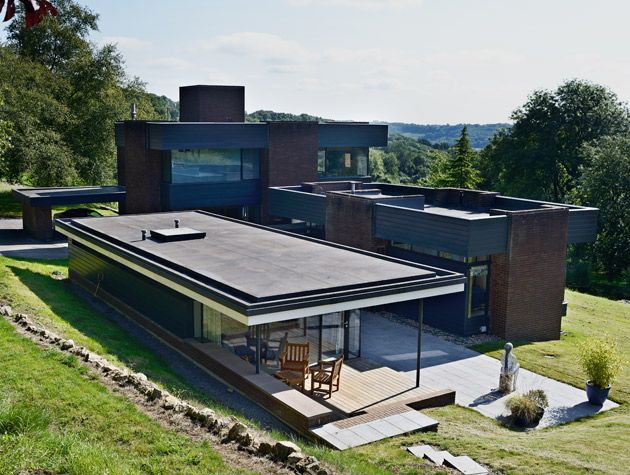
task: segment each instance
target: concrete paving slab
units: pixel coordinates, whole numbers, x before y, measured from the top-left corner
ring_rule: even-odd
[[[386,421],[399,429],[402,433],[406,433],[421,429],[421,426],[414,422],[406,418],[399,414],[387,417],[382,420]]]
[[[443,465],[454,468],[459,471],[465,475],[483,475],[488,474],[488,471],[482,466],[476,462],[471,458],[467,456],[460,456],[456,457],[449,454],[450,455],[444,458]]]
[[[434,450],[431,446],[427,445],[417,445],[415,446],[407,447],[407,451],[408,451],[415,456],[421,458],[423,458],[426,452],[429,451],[434,451]]]
[[[446,457],[452,455],[447,451],[438,451],[432,450],[425,452],[424,457],[432,462],[437,466],[442,466]]]
[[[390,423],[385,420],[380,420],[374,421],[369,423],[372,428],[375,429],[384,435],[384,438],[393,436],[401,434],[401,430],[397,427]]]

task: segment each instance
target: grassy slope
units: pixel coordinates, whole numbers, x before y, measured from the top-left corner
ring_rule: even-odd
[[[97,473],[121,474],[144,473],[160,474],[177,473],[242,473],[225,464],[219,455],[205,442],[194,442],[188,437],[166,429],[136,409],[134,405],[121,396],[114,395],[98,382],[86,377],[86,369],[78,364],[76,357],[64,355],[54,350],[43,350],[27,339],[18,335],[6,321],[0,319],[0,473],[20,473],[24,470],[46,469],[58,473],[78,474]]]
[[[21,204],[12,197],[11,190],[14,186],[0,181],[0,218],[21,218],[22,214]],[[85,204],[81,205],[59,206],[53,207],[53,213],[60,212],[72,208],[83,207],[93,209],[106,216],[115,215],[115,213],[100,208],[101,205],[113,206],[117,206],[117,203],[104,203],[100,204]]]
[[[429,410],[425,412],[441,422],[439,433],[424,433],[401,437],[342,452],[312,447],[306,448],[309,452],[336,465],[347,472],[361,474],[381,474],[394,472],[402,474],[427,473],[431,466],[405,453],[402,447],[419,443],[428,443],[448,450],[457,455],[466,454],[497,470],[509,473],[551,473],[618,472],[619,467],[630,466],[630,460],[626,448],[630,443],[630,414],[625,406],[590,419],[531,433],[514,432],[471,410],[454,406]],[[68,291],[65,282],[52,279],[50,275],[55,270],[66,273],[65,260],[54,263],[39,263],[0,257],[0,295],[22,310],[42,316],[46,323],[86,346],[147,374],[170,389],[211,404],[171,373],[160,359],[137,345],[135,341]],[[517,351],[523,366],[580,386],[583,379],[572,358],[572,340],[609,328],[622,340],[627,355],[630,326],[627,307],[622,304],[571,292],[568,296],[571,302],[569,315],[563,324],[569,334],[560,341],[520,346]],[[622,377],[612,395],[622,402],[626,402],[627,386]],[[543,358],[552,352],[556,355],[555,359]],[[558,364],[555,375],[549,372]]]

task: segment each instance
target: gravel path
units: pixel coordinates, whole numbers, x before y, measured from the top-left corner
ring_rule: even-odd
[[[165,360],[171,369],[183,378],[186,383],[194,387],[226,407],[238,412],[248,418],[257,422],[266,430],[276,429],[288,434],[294,434],[294,432],[271,414],[226,384],[215,378],[154,336],[142,327],[107,305],[76,285],[72,285],[73,291],[85,299],[97,310],[119,326],[127,333],[131,335],[141,344]]]

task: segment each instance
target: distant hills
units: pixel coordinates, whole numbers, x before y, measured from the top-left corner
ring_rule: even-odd
[[[498,129],[511,127],[509,123],[477,124],[418,124],[410,123],[377,121],[373,123],[389,125],[389,135],[400,134],[411,138],[424,140],[433,144],[454,144],[464,126],[468,126],[468,131],[472,146],[478,149],[485,147],[489,140]],[[307,114],[295,114],[265,110],[259,110],[254,112],[246,114],[246,121],[251,122],[278,121],[312,121],[327,122],[331,120]]]
[[[473,124],[421,124],[392,122],[375,122],[389,125],[389,135],[399,134],[418,139],[423,139],[435,144],[445,143],[452,145],[456,141],[460,134],[463,127],[467,126],[469,136],[472,146],[477,149],[485,147],[490,139],[497,130],[510,127],[509,123]]]

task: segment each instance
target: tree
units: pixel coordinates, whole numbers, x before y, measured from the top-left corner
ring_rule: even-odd
[[[114,122],[128,117],[131,102],[137,103],[138,119],[165,119],[169,116],[157,114],[141,80],[127,77],[122,57],[113,44],[97,47],[89,41],[89,33],[97,29],[98,15],[70,0],[58,0],[59,16],[55,18],[47,17],[37,27],[26,29],[22,21],[15,21],[9,27],[8,44],[0,47],[0,89],[5,90],[5,107],[0,112],[0,118],[10,119],[14,125],[12,146],[0,165],[0,177],[10,181],[39,186],[55,186],[81,184],[105,184],[114,182],[116,168],[114,136]],[[18,12],[18,16],[24,15],[23,9]]]
[[[46,16],[36,28],[27,28],[22,20],[26,13],[24,8],[18,8],[17,13],[18,21],[11,22],[7,29],[7,42],[14,47],[18,55],[37,61],[52,70],[68,67],[76,61],[91,54],[92,48],[88,40],[89,33],[97,30],[98,15],[89,9],[80,5],[72,0],[57,0],[56,4],[59,14],[56,18]]]
[[[479,173],[475,166],[476,154],[471,145],[468,135],[466,125],[461,130],[460,136],[453,147],[449,150],[450,156],[446,155],[437,155],[432,162],[427,181],[432,186],[440,187],[475,188],[479,182]]]
[[[430,157],[431,159],[429,169],[427,176],[423,183],[424,184],[431,187],[441,187],[448,186],[448,177],[446,176],[446,172],[450,158],[449,153],[441,150],[436,150],[431,153]]]
[[[43,20],[47,13],[49,13],[53,16],[57,16],[57,12],[54,6],[47,0],[18,0],[22,3],[25,10],[25,24],[28,29],[38,24]],[[16,11],[15,0],[8,0],[6,3],[6,11],[4,19],[2,21],[6,22],[12,19]],[[0,13],[2,10],[5,2],[2,0],[0,3]]]
[[[555,201],[565,201],[579,178],[584,159],[580,152],[582,146],[604,136],[624,133],[630,130],[630,115],[627,106],[620,102],[615,94],[605,87],[581,80],[569,80],[553,91],[543,90],[534,91],[523,106],[512,112],[513,127],[497,132],[482,154],[484,186],[508,194],[523,197]]]
[[[630,134],[605,137],[592,144],[586,145],[581,149],[583,161],[589,165],[584,167],[574,194],[575,202],[599,208],[599,229],[598,238],[592,247],[594,259],[611,280],[618,278],[630,269]]]

